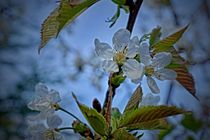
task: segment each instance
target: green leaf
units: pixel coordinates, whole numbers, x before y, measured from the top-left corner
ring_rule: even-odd
[[[146,127],[148,122],[150,124],[157,123],[156,121],[163,118],[170,116],[176,115],[184,113],[186,113],[187,112],[183,110],[175,107],[174,106],[168,107],[170,106],[144,106],[146,107],[138,108],[139,109],[129,111],[124,114],[120,121],[120,127],[134,128],[138,126],[138,125],[142,127],[144,126],[142,125],[143,123]],[[151,121],[155,121],[153,122],[151,123]]]
[[[164,140],[165,136],[166,136],[172,132],[174,128],[175,127],[171,126],[170,127],[164,130],[161,130],[159,134],[158,135],[158,140]]]
[[[108,27],[110,28],[115,24],[120,15],[120,6],[118,6],[117,9],[116,13],[114,14],[112,18],[107,20],[106,22],[111,22],[110,26]]]
[[[126,112],[137,108],[139,104],[142,99],[142,94],[143,96],[142,92],[142,88],[139,86],[138,86],[129,100],[125,108],[124,113]]]
[[[57,36],[61,30],[62,29],[67,25],[69,24],[77,17],[88,8],[92,5],[98,1],[99,0],[85,0],[77,5],[71,5],[68,0],[61,0],[59,7],[54,10],[47,18],[43,23],[42,25],[41,32],[41,44],[39,48],[39,54],[40,52],[40,51],[50,40],[51,39]]]
[[[150,46],[151,46],[156,43],[160,40],[161,32],[160,33],[161,27],[157,26],[159,27],[154,28],[150,34],[149,42]]]
[[[120,6],[125,4],[126,2],[126,0],[113,0],[111,1],[118,5],[120,5]]]
[[[181,123],[184,127],[194,132],[198,132],[202,126],[203,124],[201,123],[203,122],[197,119],[191,114],[186,114],[182,120]]]
[[[45,20],[42,25],[41,30],[41,46],[40,44],[38,52],[40,53],[41,48],[42,48],[47,44],[49,40],[55,37],[58,31],[59,23],[57,19],[59,11],[57,7]]]
[[[111,123],[112,131],[114,131],[118,128],[119,124],[119,121],[122,115],[119,110],[118,108],[112,108],[111,117]]]
[[[75,100],[76,100],[77,104],[79,107],[84,116],[94,130],[95,132],[102,136],[106,136],[108,133],[108,126],[105,119],[102,115],[103,114],[98,113],[95,109],[90,108],[78,102],[78,101],[75,95],[72,93]]]
[[[126,129],[129,130],[147,130],[162,129],[166,129],[170,126],[169,125],[165,119],[157,119],[155,120],[142,122],[140,123],[131,124],[126,126]]]
[[[171,52],[172,56],[172,63],[166,67],[168,67],[168,68],[173,70],[176,71],[177,75],[177,76],[176,80],[192,95],[197,99],[199,100],[196,95],[196,92],[194,80],[192,74],[190,74],[185,63],[185,61],[178,53],[175,49],[176,48],[170,47],[168,48],[171,48],[166,50],[167,52]]]
[[[174,43],[179,40],[179,39],[187,28],[188,26],[185,27],[175,33],[156,43],[152,46],[153,50],[153,55],[159,52],[170,52],[172,55],[172,61],[170,65],[168,66],[167,67],[177,72],[177,76],[176,80],[188,91],[189,91],[191,95],[193,95],[196,99],[200,100],[196,97],[196,92],[194,80],[192,76],[188,71],[185,60],[182,58],[173,46]]]
[[[115,140],[139,140],[136,138],[131,134],[124,129],[123,128],[119,128],[121,129],[118,129],[115,131],[114,132],[112,135],[112,136],[114,139]]]
[[[85,124],[77,120],[75,121],[73,121],[72,126],[74,128],[74,132],[77,133],[79,133],[81,136],[86,137],[93,137],[93,135],[89,127]]]
[[[124,78],[123,73],[114,73],[111,79],[111,84],[115,86],[115,87],[119,87],[121,83],[125,80],[125,76]]]
[[[159,51],[164,51],[165,49],[165,47],[170,47],[174,45],[181,37],[188,27],[188,25],[178,31],[174,33],[171,35],[170,35],[164,39],[163,39],[159,41],[153,45],[152,44],[152,48],[153,48]]]

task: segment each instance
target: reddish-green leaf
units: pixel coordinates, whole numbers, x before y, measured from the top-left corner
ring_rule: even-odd
[[[176,80],[188,91],[197,99],[196,94],[195,84],[192,76],[189,72],[187,68],[185,62],[186,64],[185,60],[181,57],[173,46],[173,44],[177,42],[180,38],[186,29],[187,29],[188,25],[180,30],[160,41],[156,43],[152,46],[153,50],[153,54],[155,54],[159,52],[169,52],[172,54],[173,58],[172,59],[172,63],[167,67],[177,72],[177,76]]]
[[[76,100],[77,104],[79,107],[84,116],[94,130],[95,132],[102,136],[106,136],[108,133],[108,126],[105,119],[102,114],[99,113],[94,109],[88,107],[83,104],[79,103],[79,102],[74,94],[73,95],[74,99]]]
[[[82,2],[76,5],[71,5],[69,2],[69,0],[61,0],[59,7],[56,8],[47,18],[43,23],[42,25],[41,32],[41,44],[39,48],[39,52],[40,54],[40,50],[53,38],[59,34],[60,30],[64,28],[65,26],[69,24],[77,17],[88,8],[92,5],[98,1],[99,0],[85,0]]]
[[[146,107],[139,108],[135,110],[133,110],[126,112],[122,118],[121,117],[120,123],[120,127],[132,127],[136,125],[137,124],[146,124],[147,122],[151,124],[151,121],[153,121],[161,119],[166,117],[180,114],[185,113],[187,112],[183,110],[175,107],[174,106],[168,107],[170,106],[144,106]]]
[[[185,31],[188,27],[188,24],[187,26],[176,32],[171,35],[170,35],[164,39],[163,39],[160,41],[159,41],[152,46],[152,48],[158,49],[160,52],[163,48],[163,52],[165,49],[165,47],[170,47],[174,45],[181,37]]]
[[[124,113],[130,110],[135,109],[138,107],[139,103],[142,99],[142,88],[139,86],[138,86],[129,100],[125,108]]]
[[[114,132],[112,135],[112,136],[114,139],[115,140],[138,140],[138,139],[124,129],[123,128],[119,128],[121,129],[118,129],[115,131]]]

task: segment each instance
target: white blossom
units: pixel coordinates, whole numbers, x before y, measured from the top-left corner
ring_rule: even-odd
[[[151,94],[152,93],[149,93],[145,95],[140,103],[139,107],[140,105],[140,107],[145,106],[154,106],[158,104],[160,100],[160,96]]]
[[[107,72],[119,72],[119,71],[121,68],[125,76],[132,79],[136,79],[142,76],[143,72],[143,66],[136,60],[133,58],[136,56],[138,48],[139,48],[139,40],[136,36],[131,39],[130,38],[131,36],[129,31],[125,29],[119,29],[114,35],[112,39],[113,45],[113,49],[109,44],[101,42],[97,39],[95,39],[95,49],[96,53],[102,60],[102,68]]]
[[[53,90],[48,90],[47,86],[41,83],[40,83],[36,85],[35,90],[37,94],[37,97],[35,99],[28,103],[28,108],[31,108],[29,109],[39,111],[41,112],[37,115],[37,119],[44,119],[51,115],[55,112],[56,106],[61,100],[60,96],[58,91],[51,89]]]
[[[54,130],[57,128],[61,125],[62,121],[60,117],[56,115],[52,115],[47,118],[47,128],[43,122],[39,122],[35,121],[37,122],[30,121],[28,124],[28,130],[30,134],[30,138],[28,139],[33,140],[62,140],[65,138],[58,132]]]
[[[155,79],[152,78],[155,77],[160,80],[175,80],[177,76],[176,72],[170,69],[164,68],[171,63],[172,57],[171,53],[165,52],[160,52],[156,54],[152,57],[150,55],[149,46],[145,43],[141,45],[140,46],[140,60],[144,65],[144,73],[147,77],[147,82],[149,87],[153,93],[159,93],[160,91],[160,90],[157,85]]]

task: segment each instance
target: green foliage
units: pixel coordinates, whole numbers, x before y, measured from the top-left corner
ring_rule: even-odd
[[[124,114],[125,113],[128,111],[133,110],[137,108],[139,104],[142,99],[142,94],[143,96],[142,89],[140,86],[138,86],[129,100],[124,110]]]
[[[161,40],[159,41],[153,45],[152,44],[152,48],[156,48],[154,49],[159,52],[164,51],[165,51],[166,47],[172,47],[181,37],[188,27],[188,25],[178,31]],[[156,32],[159,32],[158,35],[159,33],[160,35],[160,29],[158,30],[158,28]],[[149,39],[153,41],[153,38]],[[153,37],[152,35],[151,37]],[[156,36],[157,38],[157,35]]]
[[[154,28],[150,34],[149,43],[150,47],[151,46],[156,43],[160,40],[161,32],[160,33],[161,27],[157,26],[159,27]]]
[[[59,7],[54,10],[47,18],[43,23],[42,25],[41,32],[41,44],[39,48],[39,53],[41,49],[42,48],[53,38],[58,35],[61,30],[62,29],[67,25],[69,24],[77,17],[88,8],[92,5],[98,1],[99,0],[85,0],[81,3],[77,5],[71,5],[68,0],[61,0]]]
[[[195,132],[199,131],[203,124],[202,125],[202,121],[199,120],[194,117],[193,114],[186,114],[182,120],[181,123],[184,127],[194,132]]]
[[[113,15],[111,19],[110,19],[106,21],[111,23],[109,27],[111,28],[116,22],[120,16],[120,10],[122,9],[126,12],[124,13],[129,13],[129,7],[125,5],[126,1],[127,0],[112,0],[113,3],[117,4],[117,10],[114,15]]]
[[[108,131],[109,129],[105,119],[102,115],[103,114],[98,113],[95,109],[92,109],[78,102],[78,101],[75,95],[73,94],[74,99],[76,100],[77,104],[79,107],[84,116],[94,130],[95,132],[102,136],[104,136],[108,135]]]
[[[74,132],[77,133],[78,133],[82,136],[87,137],[85,138],[89,137],[93,137],[93,134],[91,132],[89,127],[85,124],[81,122],[76,120],[77,121],[73,121],[72,126],[74,128]]]
[[[195,86],[194,81],[192,76],[188,71],[185,60],[181,57],[173,46],[181,37],[188,27],[188,24],[187,26],[174,33],[163,39],[155,43],[154,42],[155,39],[153,38],[159,38],[157,37],[161,34],[160,32],[160,28],[158,29],[159,28],[154,29],[150,37],[150,41],[152,45],[153,44],[151,47],[153,48],[153,54],[160,52],[170,52],[172,55],[172,63],[167,67],[177,72],[177,76],[176,80],[197,99],[198,99],[195,94],[196,94]]]
[[[125,78],[123,75],[123,73],[114,73],[111,79],[111,84],[115,86],[115,87],[119,87],[122,82],[124,82]]]
[[[113,139],[111,140],[126,140],[124,139],[131,140],[138,140],[138,139],[128,132],[123,128],[119,128],[121,129],[117,129],[112,135]]]
[[[140,108],[126,112],[122,117],[120,121],[120,126],[118,127],[125,127],[128,129],[155,129],[161,125],[164,125],[160,127],[167,127],[165,122],[164,124],[162,119],[166,117],[180,114],[185,113],[187,112],[185,111],[177,108],[173,106],[169,107],[170,106],[146,106],[141,108]],[[153,125],[154,123],[154,127]]]
[[[165,136],[166,136],[172,132],[174,128],[175,127],[171,126],[166,129],[164,130],[161,130],[158,136],[158,140],[164,140]]]

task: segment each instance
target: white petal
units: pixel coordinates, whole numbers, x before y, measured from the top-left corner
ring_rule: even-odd
[[[60,133],[57,132],[55,136],[55,140],[64,140],[64,136]]]
[[[140,49],[139,52],[140,50],[140,55],[150,55],[149,48],[148,44],[146,43],[142,43],[144,44],[141,44],[139,48]]]
[[[126,57],[130,58],[134,58],[137,54],[138,52],[138,48],[136,47],[129,47],[127,51]]]
[[[152,58],[151,58],[149,50],[149,46],[145,43],[144,43],[142,44],[141,44],[139,48],[140,54],[140,59],[141,63],[142,63],[146,66],[150,65],[151,63]]]
[[[43,132],[47,129],[44,124],[40,123],[36,124],[29,125],[29,129],[28,127],[29,131],[29,132],[34,133],[39,133]]]
[[[114,47],[114,49],[118,52],[123,50],[128,44],[130,40],[130,36],[131,36],[129,31],[125,29],[121,29],[117,31],[114,35],[112,39]]]
[[[119,68],[116,62],[111,60],[106,60],[102,62],[102,68],[107,72],[118,72],[119,70]]]
[[[152,77],[147,76],[147,83],[150,89],[153,93],[160,93],[160,90],[157,85],[155,81]]]
[[[153,105],[151,106],[157,105],[160,100],[160,97],[158,96],[154,96],[153,94],[149,93],[147,94],[145,95],[147,96],[144,96],[140,104],[140,106],[146,106]]]
[[[49,116],[47,119],[47,123],[50,129],[51,127],[53,129],[58,127],[58,126],[62,124],[62,119],[57,115],[51,115],[53,116]]]
[[[47,94],[48,92],[48,87],[42,83],[38,83],[35,87],[35,92],[39,95],[41,96]]]
[[[61,99],[58,91],[57,91],[53,89],[51,91],[50,89],[49,96],[49,100],[53,103],[57,103],[61,101]]]
[[[156,68],[163,68],[171,63],[172,57],[171,53],[163,52],[159,52],[161,53],[157,53],[153,58],[152,61],[152,65]]]
[[[95,39],[95,50],[97,55],[102,58],[108,60],[112,59],[114,54],[113,52],[113,48],[112,50],[111,46],[106,43],[102,43],[97,39]]]
[[[168,69],[162,69],[155,71],[155,75],[157,79],[162,80],[175,80],[177,76],[177,74],[174,70]]]
[[[129,78],[134,79],[138,79],[142,77],[143,76],[144,66],[140,63],[134,59],[130,59],[126,60],[126,61],[122,67],[122,69],[125,75]]]

